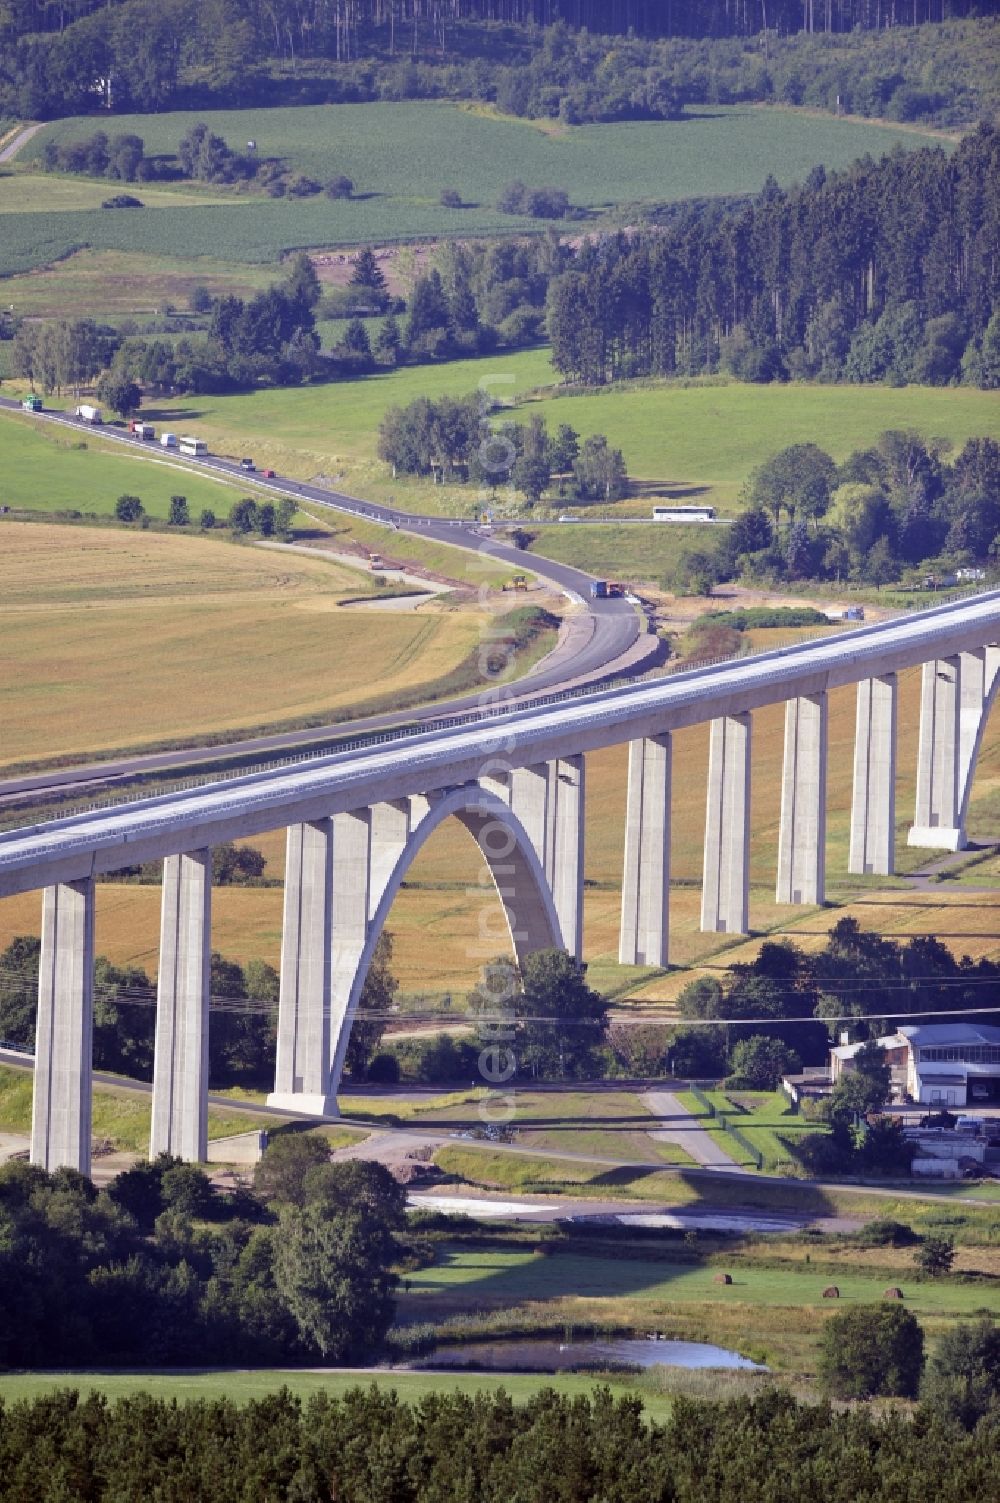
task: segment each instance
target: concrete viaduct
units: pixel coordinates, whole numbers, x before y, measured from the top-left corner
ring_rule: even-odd
[[[550,944],[581,952],[586,752],[628,741],[630,747],[620,939],[622,963],[662,966],[668,963],[672,733],[710,721],[701,928],[741,934],[748,926],[752,711],[777,702],[787,704],[776,901],[812,905],[824,899],[828,694],[840,685],[858,685],[849,868],[856,873],[890,874],[894,865],[897,674],[921,664],[923,670],[916,807],[909,843],[948,850],[964,848],[966,813],[983,731],[1000,679],[1000,592],[992,592],[837,636],[636,685],[484,717],[469,725],[404,737],[296,765],[18,830],[0,836],[0,895],[44,891],[31,1154],[34,1163],[90,1170],[94,878],[138,862],[164,859],[150,1152],[201,1160],[206,1154],[212,844],[286,827],[287,845],[276,1078],[271,1103],[300,1115],[336,1115],[336,1100],[352,1019],[375,944],[415,853],[446,818],[457,817],[481,848],[487,884],[500,896],[508,934],[490,936],[489,954],[508,937],[518,958]]]

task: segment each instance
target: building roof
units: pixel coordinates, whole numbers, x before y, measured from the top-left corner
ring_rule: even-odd
[[[861,1040],[854,1043],[845,1045],[836,1045],[831,1048],[831,1053],[842,1061],[853,1059],[862,1048],[871,1041]],[[875,1042],[884,1050],[903,1047],[908,1041],[902,1036],[902,1029],[895,1034],[879,1037]]]
[[[1000,1044],[1000,1027],[968,1022],[950,1023],[900,1027],[897,1032],[904,1037],[912,1048],[928,1047],[955,1044]]]

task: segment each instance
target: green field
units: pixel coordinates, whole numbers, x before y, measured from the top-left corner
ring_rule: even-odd
[[[205,507],[224,520],[236,498],[254,489],[246,480],[217,478],[151,448],[152,457],[140,458],[119,444],[92,433],[78,436],[25,415],[0,409],[0,452],[4,458],[0,482],[0,505],[48,516],[70,511],[110,518],[120,493],[138,494],[149,516],[165,521],[173,493],[186,494],[194,519]],[[318,509],[297,514],[295,535],[319,543],[329,540],[342,549],[380,551],[391,564],[414,565],[446,579],[475,586],[499,587],[512,571],[502,564],[485,570],[479,554],[399,532],[391,536],[384,527]],[[268,443],[253,444],[261,467],[272,452]],[[366,579],[359,576],[352,587],[353,594],[366,593]],[[71,405],[66,399],[46,399],[49,407]]]
[[[590,1376],[567,1374],[554,1375],[510,1374],[495,1377],[485,1374],[448,1374],[327,1370],[322,1372],[282,1369],[274,1370],[226,1370],[199,1372],[149,1372],[115,1373],[101,1372],[21,1373],[0,1375],[0,1399],[10,1403],[74,1386],[84,1393],[96,1391],[116,1400],[141,1392],[163,1399],[206,1400],[225,1398],[239,1405],[285,1388],[302,1400],[321,1392],[336,1398],[358,1388],[373,1385],[384,1391],[397,1393],[402,1401],[413,1404],[431,1393],[456,1393],[471,1396],[503,1390],[517,1403],[524,1403],[541,1391],[550,1389],[569,1397],[591,1395],[597,1380]],[[651,1386],[619,1378],[608,1380],[616,1396],[639,1392],[650,1419],[664,1421],[670,1407],[670,1397],[656,1392]]]
[[[709,1130],[718,1132],[722,1145],[738,1164],[749,1164],[752,1158],[726,1130],[723,1124],[730,1121],[762,1156],[764,1170],[787,1174],[795,1168],[794,1144],[804,1135],[826,1130],[795,1112],[784,1092],[724,1092],[720,1090],[703,1092],[715,1108],[716,1115],[710,1118],[699,1100],[688,1092],[679,1097],[689,1112]]]
[[[840,461],[890,428],[915,428],[926,436],[945,437],[957,448],[970,436],[1000,434],[1000,408],[994,393],[968,388],[744,384],[733,381],[667,382],[581,394],[560,394],[547,349],[537,349],[431,366],[411,367],[332,385],[184,398],[149,408],[152,417],[196,426],[219,452],[238,454],[253,440],[256,452],[281,471],[304,478],[327,471],[366,496],[392,498],[406,510],[473,515],[481,502],[475,489],[393,478],[376,457],[379,424],[389,406],[404,406],[418,397],[463,396],[484,389],[515,406],[516,420],[543,415],[552,429],[567,422],[584,435],[601,431],[624,452],[630,475],[640,483],[639,493],[614,506],[585,508],[585,515],[648,516],[655,497],[710,502],[731,510],[750,471],[778,449],[799,441],[817,442]],[[608,553],[627,541],[622,533],[600,540],[600,534],[567,528],[545,534],[537,546],[549,556],[605,570]],[[648,534],[632,540],[642,558],[649,559]],[[599,540],[604,544],[592,561],[589,552]],[[553,497],[552,508],[562,513],[567,506]]]
[[[402,1304],[407,1318],[423,1320],[422,1305],[432,1306],[437,1320],[447,1311],[459,1314],[472,1309],[507,1309],[526,1301],[573,1299],[626,1299],[644,1303],[697,1302],[829,1310],[822,1293],[829,1281],[822,1272],[742,1265],[731,1286],[715,1284],[713,1266],[687,1262],[564,1253],[541,1257],[535,1249],[473,1249],[457,1246],[443,1247],[435,1264],[408,1274],[409,1295]],[[986,1285],[950,1280],[915,1282],[905,1291],[907,1306],[919,1316],[949,1315],[966,1316],[984,1307],[1000,1311],[1000,1297]],[[846,1272],[839,1274],[840,1304],[878,1301],[885,1287],[885,1275]],[[899,1262],[913,1261],[901,1252]]]
[[[55,513],[73,510],[111,516],[118,496],[125,492],[139,495],[148,514],[166,520],[171,494],[186,494],[194,518],[206,507],[224,518],[240,491],[233,484],[201,474],[166,455],[139,459],[118,443],[102,441],[97,435],[78,435],[20,414],[0,412],[0,447],[3,457],[0,492],[3,504],[36,512]]]
[[[148,154],[172,154],[189,126],[204,118],[237,149],[253,137],[261,157],[274,157],[322,182],[339,172],[355,181],[357,197],[351,201],[264,199],[234,195],[229,205],[163,204],[156,189],[146,210],[114,211],[69,207],[78,200],[70,195],[51,208],[19,213],[4,234],[0,274],[37,267],[85,245],[171,255],[220,257],[236,262],[275,262],[288,249],[538,228],[538,222],[501,214],[493,207],[501,188],[515,174],[532,187],[551,184],[567,189],[574,204],[596,217],[618,207],[630,216],[636,204],[750,192],[759,189],[770,172],[784,185],[802,179],[816,163],[840,168],[867,152],[880,156],[898,144],[911,149],[935,138],[904,129],[756,108],[697,108],[680,121],[581,126],[562,134],[453,104],[419,102],[337,105],[267,110],[188,112],[114,117],[114,129],[142,135]],[[18,159],[18,174],[40,162],[45,141],[81,139],[97,128],[92,117],[54,122],[31,141]],[[445,210],[437,200],[443,187],[457,187],[468,208]]]
[[[151,1101],[149,1094],[96,1083],[93,1097],[93,1137],[109,1142],[115,1150],[132,1152],[144,1155],[148,1152],[150,1135]],[[13,1133],[28,1134],[31,1128],[33,1077],[30,1071],[0,1065],[0,1129]],[[208,1136],[211,1140],[258,1129],[261,1118],[212,1106],[208,1114]]]

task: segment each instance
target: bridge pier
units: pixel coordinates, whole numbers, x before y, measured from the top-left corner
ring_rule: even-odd
[[[619,963],[630,965],[667,966],[669,950],[669,895],[672,739],[669,733],[630,742],[624,864],[620,928]]]
[[[549,763],[548,822],[544,870],[553,899],[565,949],[578,960],[582,958],[584,873],[585,762],[584,756],[572,756]]]
[[[828,699],[825,692],[789,700],[786,705],[782,793],[776,902],[791,904],[821,904],[825,896],[825,861]]]
[[[897,674],[892,672],[858,682],[851,832],[848,870],[852,873],[888,875],[894,872],[896,756],[897,752]]]
[[[46,887],[43,902],[30,1160],[50,1172],[65,1165],[89,1176],[91,1160],[94,921],[94,886],[92,878]]]
[[[747,933],[749,925],[749,843],[751,800],[751,759],[752,715],[748,711],[716,718],[711,722],[701,922],[703,932]]]
[[[965,827],[972,771],[991,694],[987,666],[989,649],[985,648],[925,663],[923,667],[915,819],[906,839],[909,846],[957,851],[967,847]]]
[[[166,1152],[192,1162],[204,1162],[207,1157],[208,1039],[209,1019],[211,930],[211,851],[203,850],[165,857],[163,873],[160,952],[157,996],[150,1157]]]
[[[330,1105],[328,1098],[330,1052],[333,864],[333,820],[323,819],[315,822],[290,826],[287,831],[277,1044],[274,1090],[268,1097],[269,1105],[311,1115],[327,1115]]]

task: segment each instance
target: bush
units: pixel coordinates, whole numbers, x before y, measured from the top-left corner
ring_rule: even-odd
[[[458,190],[454,188],[442,188],[440,196],[440,202],[442,206],[450,208],[461,208],[463,204],[462,196]]]
[[[949,1237],[926,1236],[915,1254],[915,1260],[920,1273],[929,1277],[939,1277],[947,1275],[951,1270],[955,1256],[954,1241]]]
[[[401,1073],[399,1059],[392,1053],[379,1053],[374,1056],[369,1065],[367,1073],[368,1082],[378,1084],[395,1084],[399,1082]]]
[[[918,1234],[907,1224],[888,1218],[877,1218],[867,1223],[857,1234],[857,1239],[861,1245],[869,1247],[882,1246],[903,1247],[912,1245],[919,1240]]]
[[[913,1398],[918,1392],[924,1360],[923,1332],[913,1313],[897,1305],[860,1305],[837,1313],[827,1321],[823,1329],[819,1371],[820,1382],[828,1394],[841,1399],[866,1399],[877,1396]]]
[[[139,497],[129,494],[121,494],[117,500],[115,506],[115,515],[118,520],[127,523],[135,522],[144,515],[144,506]]]
[[[329,1164],[329,1148],[324,1138],[298,1133],[286,1133],[273,1139],[265,1150],[255,1170],[254,1189],[266,1199],[288,1204],[303,1205],[306,1199],[305,1186],[306,1176],[318,1166]]]
[[[322,191],[322,184],[304,174],[298,173],[287,179],[286,190],[289,196],[298,198],[317,195]]]
[[[118,194],[102,201],[101,209],[135,208],[144,206],[141,200],[129,194]]]
[[[334,200],[351,198],[354,191],[354,181],[345,175],[337,175],[328,181],[324,190],[327,197]]]

